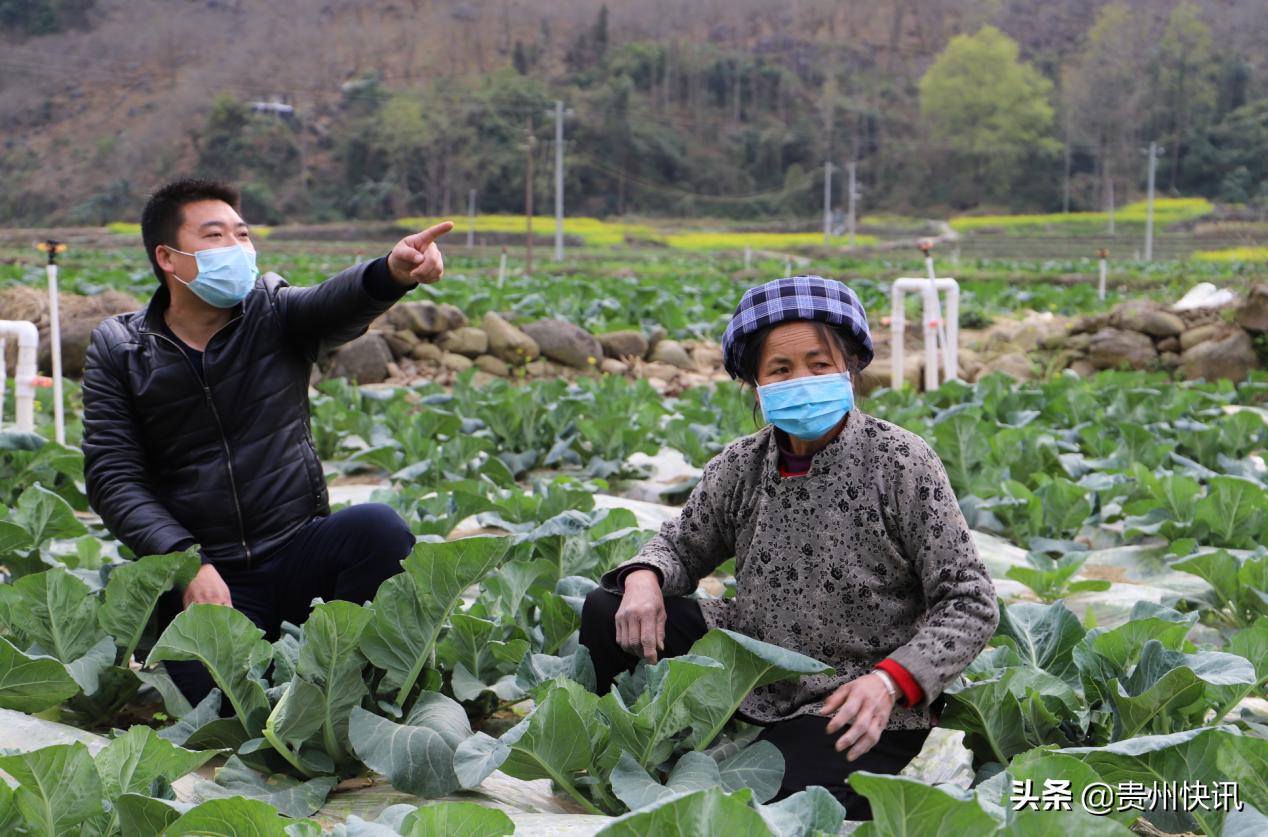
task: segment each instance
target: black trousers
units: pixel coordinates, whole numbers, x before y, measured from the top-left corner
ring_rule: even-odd
[[[782,799],[812,785],[824,786],[843,805],[849,820],[872,820],[869,802],[848,785],[847,776],[857,770],[891,774],[897,774],[920,752],[930,730],[885,730],[875,746],[851,763],[844,753],[834,750],[835,742],[849,727],[831,735],[826,734],[827,716],[807,715],[767,725],[757,738],[775,744],[785,758],[785,772],[781,788],[775,799]],[[622,597],[597,588],[588,595],[583,609],[580,640],[588,649],[594,662],[600,694],[606,693],[619,672],[633,669],[639,660],[617,645],[614,619]],[[665,648],[658,658],[683,655],[708,629],[697,601],[682,597],[666,597],[665,602],[667,616]]]
[[[369,503],[347,507],[326,517],[317,517],[303,527],[276,553],[247,571],[222,564],[216,567],[230,591],[233,607],[248,616],[270,641],[278,639],[283,620],[299,625],[306,621],[313,598],[360,603],[372,599],[383,581],[401,571],[401,563],[413,549],[415,538],[405,521],[389,505]],[[196,705],[215,685],[204,665],[195,661],[167,661],[164,666],[187,699]],[[182,611],[182,590],[171,590],[161,598],[157,609],[160,627],[164,627]]]

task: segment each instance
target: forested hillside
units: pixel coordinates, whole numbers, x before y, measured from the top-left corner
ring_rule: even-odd
[[[871,0],[640,0],[606,5],[598,0],[394,0],[0,0],[0,224],[94,223],[135,218],[146,192],[169,175],[195,172],[233,179],[244,186],[248,215],[253,221],[328,220],[465,212],[473,188],[481,212],[523,212],[527,161],[532,154],[541,211],[553,179],[554,100],[566,103],[566,187],[570,211],[577,213],[809,218],[820,204],[824,162],[855,162],[867,210],[910,212],[1093,209],[1134,199],[1142,192],[1148,142],[1159,142],[1159,190],[1263,207],[1268,198],[1268,10],[1262,0]]]

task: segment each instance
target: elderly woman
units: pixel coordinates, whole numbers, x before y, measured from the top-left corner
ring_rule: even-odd
[[[836,667],[836,674],[803,677],[756,689],[740,706],[740,717],[766,727],[759,736],[780,748],[787,762],[781,797],[813,785],[825,786],[845,805],[849,819],[870,819],[868,804],[845,781],[854,769],[896,774],[920,751],[943,703],[942,690],[966,668],[992,636],[999,619],[995,593],[939,458],[920,437],[858,410],[851,385],[874,355],[866,315],[856,295],[842,283],[812,275],[774,280],[745,292],[723,337],[724,363],[731,376],[752,387],[769,426],[733,442],[707,463],[678,520],[667,522],[634,558],[606,575],[584,605],[581,638],[595,662],[601,692],[608,690],[614,677],[639,661],[682,654],[710,628],[728,628],[821,660]],[[733,555],[736,560],[736,596],[730,600],[688,598],[702,578]]]

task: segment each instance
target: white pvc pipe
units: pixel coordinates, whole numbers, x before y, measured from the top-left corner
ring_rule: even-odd
[[[895,280],[891,288],[891,387],[896,389],[900,388],[904,380],[905,348],[904,343],[906,323],[904,297],[908,292],[921,294],[922,314],[926,358],[925,373],[925,390],[936,389],[939,384],[939,354],[937,346],[941,335],[943,347],[942,359],[946,380],[958,378],[958,326],[959,286],[955,279],[947,278],[924,278],[905,277]],[[947,291],[946,321],[940,317],[939,291]]]
[[[16,337],[18,341],[18,351],[15,375],[16,429],[20,431],[34,432],[34,410],[37,349],[39,337],[37,328],[33,323],[25,321],[0,321],[0,337]],[[3,361],[3,354],[0,352],[0,380],[4,378]],[[4,417],[0,411],[0,421]],[[0,399],[0,408],[4,404]]]
[[[55,437],[58,444],[65,445],[65,428],[63,406],[63,391],[58,282],[58,269],[56,264],[48,264],[47,271],[49,294],[49,310],[54,409]]]

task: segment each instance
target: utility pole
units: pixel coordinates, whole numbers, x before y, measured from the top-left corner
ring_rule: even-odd
[[[562,100],[555,100],[555,109],[555,238],[554,261],[563,261],[564,255],[564,152],[563,148],[564,134],[563,124],[564,120],[564,109]]]
[[[475,241],[476,209],[476,189],[469,189],[468,210],[468,214],[469,222],[467,232],[467,248],[473,248]]]
[[[1159,155],[1162,151],[1155,141],[1151,141],[1147,152],[1148,156],[1147,214],[1144,261],[1152,261],[1153,240],[1154,210],[1156,163]]]
[[[849,245],[852,249],[856,243],[856,200],[857,196],[856,175],[856,163],[852,161],[847,163],[848,181],[848,209],[847,220],[849,240]]]
[[[534,183],[533,162],[533,157],[535,141],[534,136],[532,115],[528,117],[526,152],[527,156],[526,165],[526,194],[525,198],[526,216],[526,271],[529,276],[532,272],[533,228],[533,187]]]
[[[1108,199],[1108,232],[1110,236],[1115,236],[1115,200],[1114,181],[1112,175],[1108,180],[1108,187],[1107,191]]]
[[[831,230],[831,208],[832,164],[829,160],[824,162],[823,213],[823,235],[825,248],[829,245]]]

